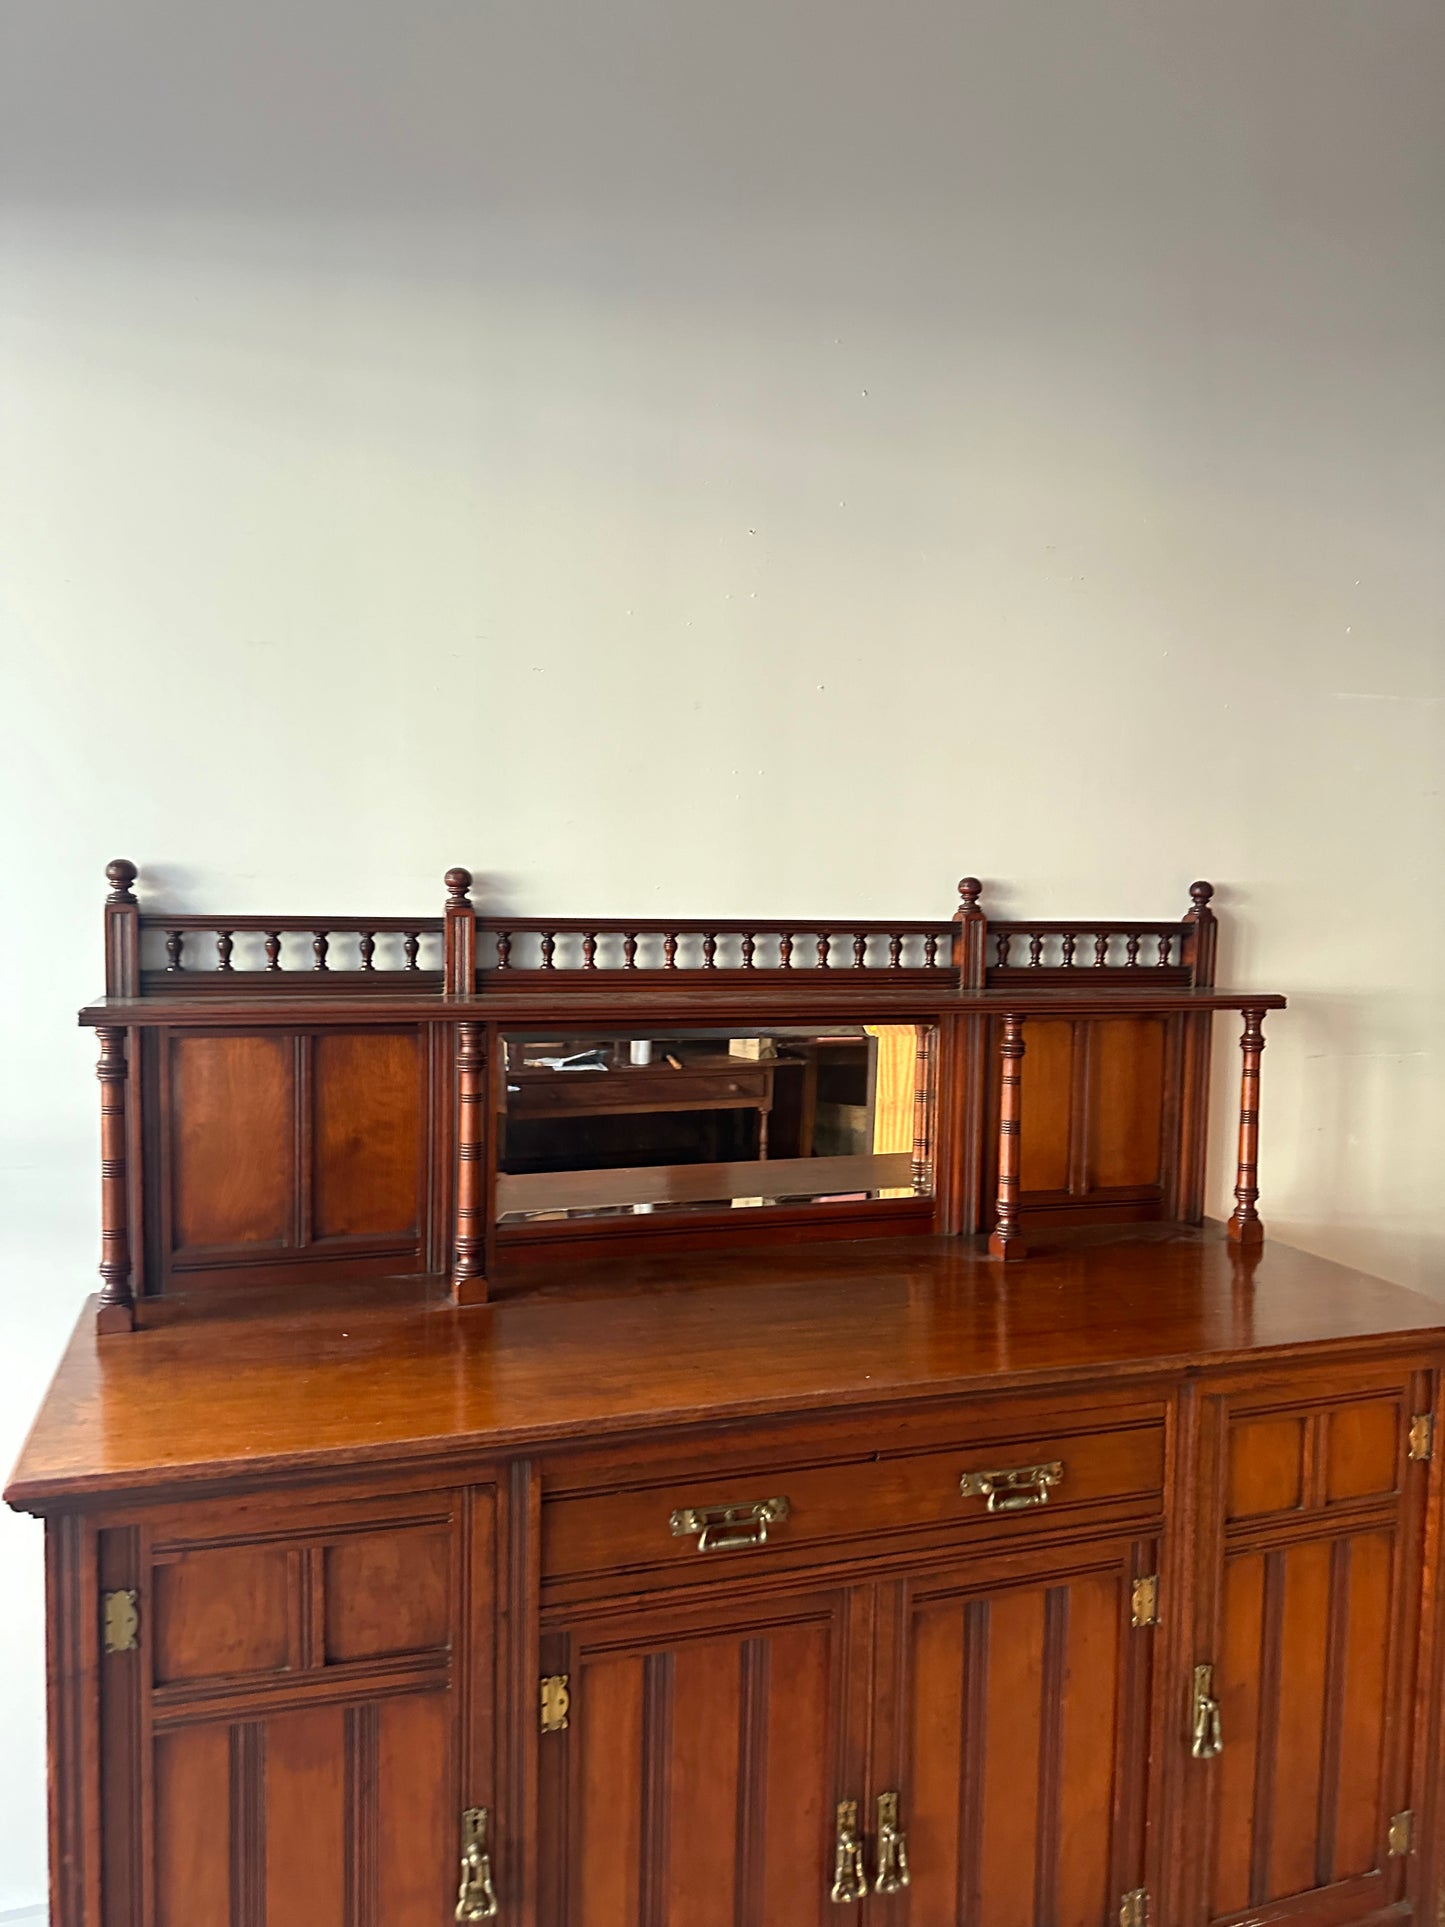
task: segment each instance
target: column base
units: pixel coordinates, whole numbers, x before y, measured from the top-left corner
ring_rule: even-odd
[[[1028,1256],[1028,1247],[1024,1238],[1018,1233],[1002,1233],[995,1231],[990,1236],[988,1243],[988,1253],[991,1258],[1005,1262],[1021,1260]]]
[[[452,1305],[462,1308],[485,1304],[489,1299],[489,1284],[485,1275],[459,1276],[453,1275],[450,1294]]]
[[[103,1303],[98,1306],[96,1316],[96,1332],[101,1335],[134,1331],[136,1323],[134,1303]]]
[[[1231,1242],[1243,1248],[1248,1248],[1261,1245],[1265,1238],[1265,1229],[1261,1220],[1256,1217],[1242,1221],[1236,1212],[1227,1222],[1227,1233]]]

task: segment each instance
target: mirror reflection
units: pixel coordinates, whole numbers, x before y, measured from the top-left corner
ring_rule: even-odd
[[[512,1034],[505,1039],[504,1097],[498,1124],[498,1216],[503,1223],[926,1196],[932,1194],[934,1028],[909,1024],[824,1026],[737,1031],[699,1030],[614,1037]]]

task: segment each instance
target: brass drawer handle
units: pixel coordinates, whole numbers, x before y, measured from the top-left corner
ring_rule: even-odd
[[[838,1905],[852,1904],[867,1899],[868,1883],[862,1846],[857,1829],[858,1810],[856,1801],[843,1801],[836,1808],[836,1830],[834,1878],[829,1894],[831,1902]]]
[[[791,1505],[785,1495],[743,1505],[723,1505],[678,1509],[671,1514],[670,1529],[674,1537],[698,1536],[698,1552],[741,1550],[757,1548],[767,1544],[769,1525],[787,1520]]]
[[[1223,1749],[1221,1707],[1213,1692],[1213,1665],[1197,1665],[1193,1672],[1192,1733],[1191,1753],[1194,1758],[1204,1760],[1219,1756]]]
[[[886,1792],[878,1796],[877,1869],[873,1890],[880,1895],[892,1894],[907,1888],[910,1884],[906,1839],[899,1822],[899,1796],[897,1792]]]
[[[986,1498],[989,1513],[1014,1511],[1045,1505],[1051,1488],[1060,1485],[1064,1477],[1063,1462],[1053,1461],[1014,1469],[965,1472],[960,1479],[960,1495],[966,1498]]]
[[[456,1921],[462,1923],[493,1919],[499,1914],[499,1905],[492,1878],[488,1840],[488,1809],[467,1809],[463,1814],[463,1844],[461,1860],[461,1878],[455,1914]]]

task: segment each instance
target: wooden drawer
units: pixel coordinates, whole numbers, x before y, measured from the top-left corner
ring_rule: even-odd
[[[843,1458],[824,1464],[782,1460],[731,1471],[714,1466],[660,1482],[558,1495],[543,1502],[542,1571],[544,1581],[657,1572],[670,1584],[774,1563],[791,1567],[964,1537],[1011,1540],[1090,1507],[1151,1513],[1163,1502],[1164,1428],[1160,1419],[1099,1429],[1060,1430],[950,1447]]]

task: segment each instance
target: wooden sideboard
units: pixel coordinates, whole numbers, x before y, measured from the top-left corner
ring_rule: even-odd
[[[1140,930],[1063,925],[988,932],[1034,950],[1031,982],[984,982],[976,887],[955,925],[884,929],[875,985],[868,932],[846,925],[846,983],[749,985],[718,966],[725,933],[700,924],[692,983],[597,986],[606,927],[576,923],[575,982],[511,989],[475,972],[480,919],[453,901],[439,930],[397,922],[397,974],[421,976],[427,935],[443,950],[435,982],[336,989],[147,981],[131,904],[109,918],[110,996],[85,1015],[101,1030],[106,1244],[99,1314],[83,1316],[5,1495],[47,1526],[53,1927],[420,1927],[487,1918],[547,1927],[1233,1927],[1445,1919],[1439,1777],[1442,1307],[1386,1282],[1262,1239],[1257,1228],[1260,1014],[1283,1000],[1147,976]],[[496,1035],[565,1009],[568,1031],[908,1020],[918,1026],[920,1144],[910,1196],[569,1223],[510,1243],[495,1220]],[[1198,1222],[1209,1012],[1245,1012],[1238,1207],[1230,1228]],[[618,975],[645,974],[638,926],[618,925]],[[902,984],[909,941],[935,950]]]

